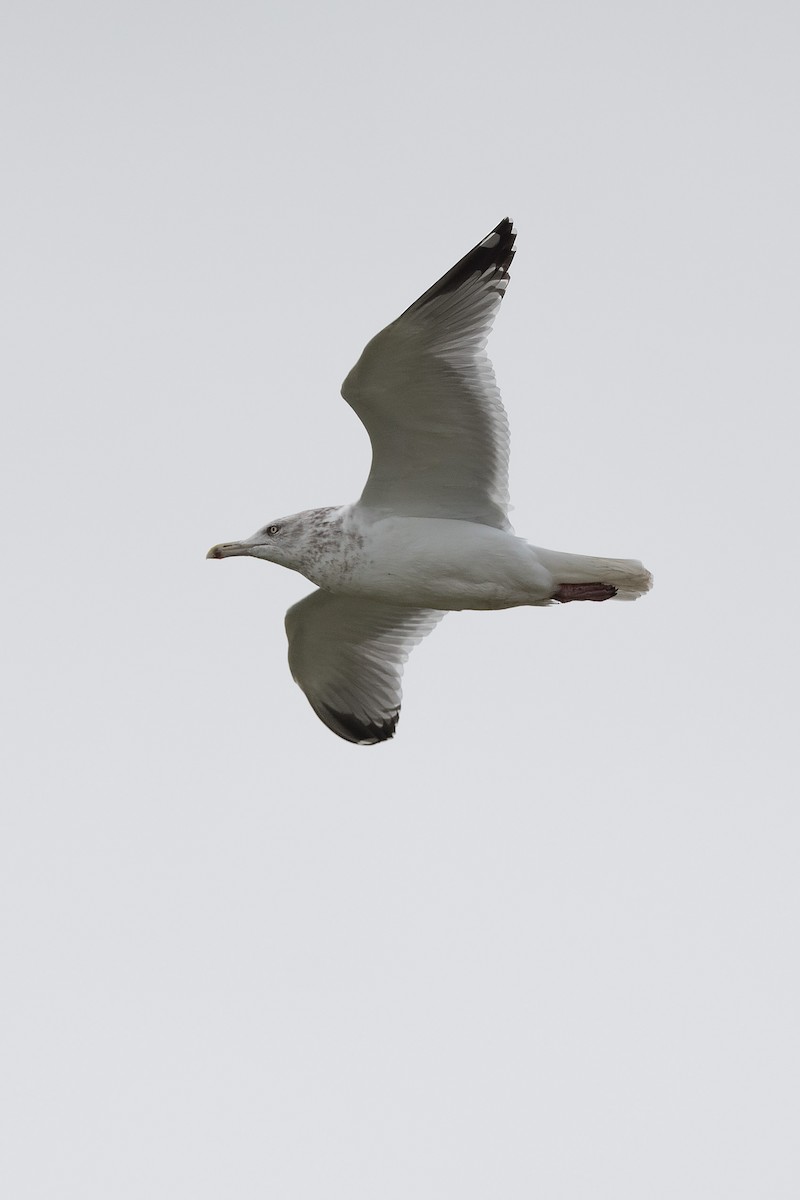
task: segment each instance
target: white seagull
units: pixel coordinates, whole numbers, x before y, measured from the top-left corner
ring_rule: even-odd
[[[542,549],[515,535],[508,520],[509,427],[485,344],[507,284],[516,233],[507,217],[405,312],[370,341],[342,385],[342,394],[366,427],[372,446],[372,467],[360,499],[352,505],[309,510],[270,521],[247,540],[216,545],[207,554],[214,559],[245,555],[274,562],[301,573],[318,588],[286,613],[290,671],[319,717],[339,737],[364,746],[393,737],[400,710],[402,669],[410,652],[450,610],[483,610],[638,597],[650,589],[652,578],[639,561],[591,557]]]

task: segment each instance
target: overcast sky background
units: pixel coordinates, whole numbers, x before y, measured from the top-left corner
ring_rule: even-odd
[[[6,3],[2,9],[4,436],[5,767],[1,833],[3,1194],[12,1197],[426,1200],[537,1196],[563,1200],[796,1197],[800,1188],[798,914],[796,405],[798,393],[798,8],[789,2],[478,4]],[[450,616],[409,660],[399,735],[386,746],[353,748],[324,729],[287,673],[283,612],[311,588],[301,577],[256,561],[206,562],[205,550],[294,510],[356,499],[369,467],[368,438],[337,392],[363,345],[508,213],[520,230],[511,283],[489,347],[512,424],[512,515],[517,531],[545,547],[643,558],[656,589],[641,602]]]

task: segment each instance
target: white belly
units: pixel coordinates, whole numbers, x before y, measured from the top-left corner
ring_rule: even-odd
[[[356,557],[337,580],[316,581],[333,590],[422,607],[449,609],[494,609],[548,603],[556,589],[551,573],[540,563],[533,548],[522,539],[488,526],[453,520],[393,517],[362,526],[363,541]]]

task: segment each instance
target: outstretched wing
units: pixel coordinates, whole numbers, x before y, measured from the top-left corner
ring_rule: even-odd
[[[348,741],[363,745],[374,744],[393,736],[400,710],[402,668],[410,652],[437,624],[445,612],[387,604],[318,590],[288,609],[285,622],[289,645],[289,663],[292,674],[321,720],[335,733]]]
[[[508,422],[485,346],[495,314],[509,281],[515,233],[511,220],[503,219],[492,232],[397,319],[369,342],[358,362],[346,378],[341,393],[367,428],[372,444],[373,462],[360,504],[396,514],[470,520],[507,530],[509,434]]]

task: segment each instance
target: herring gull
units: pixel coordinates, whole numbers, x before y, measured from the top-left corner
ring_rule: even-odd
[[[309,510],[271,521],[246,540],[215,545],[207,554],[212,559],[250,555],[300,572],[318,588],[286,612],[290,671],[319,717],[334,733],[354,744],[372,745],[394,736],[400,710],[402,669],[411,649],[430,633],[447,612],[636,598],[650,589],[652,578],[639,561],[593,557],[541,549],[514,535],[508,519],[509,426],[485,346],[492,323],[507,286],[516,233],[507,217],[407,310],[369,342],[342,386],[342,394],[366,427],[372,446],[372,468],[359,501],[351,505]]]

